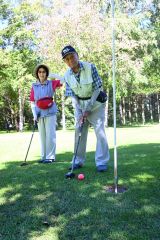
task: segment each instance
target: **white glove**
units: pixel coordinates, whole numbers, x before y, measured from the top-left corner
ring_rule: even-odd
[[[61,83],[64,83],[65,81],[64,77],[63,77],[59,75],[54,73],[50,73],[48,77],[50,78],[54,78],[60,80]]]
[[[36,111],[36,107],[35,102],[31,102],[31,111],[32,109],[33,118],[34,122],[38,122],[38,117]]]

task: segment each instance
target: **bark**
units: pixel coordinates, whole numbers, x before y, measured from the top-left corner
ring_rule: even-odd
[[[123,115],[122,104],[121,99],[119,105],[120,119],[120,124],[123,125]]]
[[[138,111],[137,113],[138,110],[137,97],[135,97],[134,108],[135,118],[135,122],[138,122]]]
[[[105,127],[108,127],[108,116],[109,102],[109,91],[107,91],[107,96],[108,98],[106,103],[105,114]]]
[[[128,102],[128,112],[129,122],[131,125],[132,120],[131,107],[131,102],[129,97]]]
[[[25,97],[23,97],[21,88],[19,88],[19,131],[22,132],[23,131],[24,119],[24,99],[23,98]]]
[[[152,102],[152,98],[150,96],[149,101],[149,105],[150,117],[151,123],[153,120],[153,109]]]
[[[123,106],[122,110],[123,116],[123,125],[127,124],[126,123],[126,111],[125,102],[125,98],[124,97],[122,98]]]
[[[144,105],[144,101],[143,94],[141,98],[142,98],[141,108],[142,106],[142,123],[144,126],[145,122],[145,118]]]
[[[157,105],[158,117],[158,121],[160,124],[160,107],[159,94],[157,94]]]

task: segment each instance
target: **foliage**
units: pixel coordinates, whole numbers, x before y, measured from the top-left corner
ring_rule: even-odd
[[[29,28],[30,23],[33,21],[34,17],[28,4],[24,3],[14,8],[10,6],[9,11],[10,13],[7,18],[8,23],[1,31],[1,39],[3,40],[1,46],[1,51],[2,53],[1,58],[3,59],[1,62],[1,76],[2,80],[0,85],[1,89],[1,93],[0,97],[3,110],[4,114],[4,121],[10,121],[14,124],[17,129],[19,128],[19,123],[21,116],[23,117],[24,106],[26,101],[28,101],[28,97],[31,85],[31,80],[34,78],[31,74],[35,66],[37,57],[34,48],[34,37],[33,33]]]
[[[18,1],[16,2],[0,0],[0,18],[2,22],[0,30],[0,86],[1,90],[0,99],[0,108],[4,115],[0,117],[0,122],[4,125],[5,119],[11,119],[18,129],[19,121],[24,122],[24,111],[26,117],[26,121],[31,122],[29,111],[29,104],[28,97],[32,80],[33,69],[37,63],[44,63],[49,65],[51,72],[55,72],[63,75],[66,69],[66,67],[61,58],[61,49],[68,44],[74,45],[77,50],[81,60],[93,62],[96,66],[103,81],[103,87],[109,94],[109,109],[110,123],[112,119],[112,38],[111,7],[110,2],[102,0],[100,1],[89,0],[65,1],[54,0],[47,1],[37,0],[33,1],[29,0]],[[159,73],[159,15],[159,6],[157,0],[149,1],[115,1],[115,40],[116,50],[115,54],[116,64],[116,93],[117,103],[120,104],[123,98],[127,99],[127,105],[129,100],[141,95],[158,94],[160,90]],[[65,106],[67,125],[73,125],[73,110],[67,99]],[[62,92],[57,92],[57,101],[60,111],[58,117],[58,124],[61,124],[62,112]]]

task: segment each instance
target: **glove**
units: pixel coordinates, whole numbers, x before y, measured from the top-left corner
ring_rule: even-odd
[[[33,118],[34,124],[38,122],[38,120],[39,116],[37,115],[35,107],[35,103],[33,102],[31,102],[31,107],[33,115]]]
[[[61,83],[64,83],[65,81],[64,77],[59,75],[60,74],[50,73],[48,77],[50,78],[54,78],[55,79],[60,80]]]

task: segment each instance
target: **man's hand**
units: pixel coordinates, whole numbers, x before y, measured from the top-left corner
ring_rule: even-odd
[[[85,111],[87,112],[83,112],[85,113],[80,117],[79,122],[80,126],[81,125],[85,122],[86,122],[88,115],[89,117],[90,112],[89,111]]]
[[[90,112],[89,111],[86,111],[85,113],[84,111],[83,118],[84,123],[86,121],[88,116],[89,116]]]

